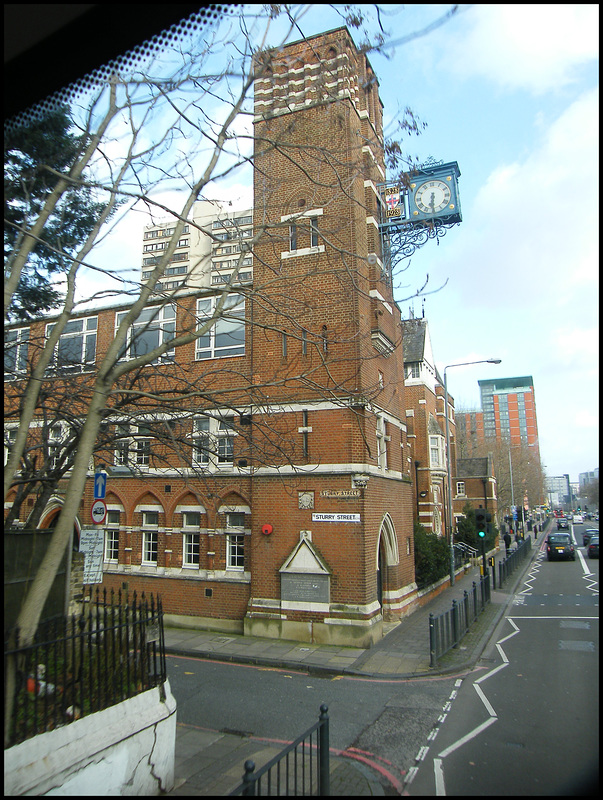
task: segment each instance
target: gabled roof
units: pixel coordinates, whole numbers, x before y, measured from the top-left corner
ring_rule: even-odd
[[[427,431],[428,435],[438,435],[442,436],[443,434],[442,430],[436,420],[430,412],[428,420]]]
[[[492,477],[493,473],[491,459],[490,455],[486,457],[469,458],[457,459],[456,465],[457,467],[456,478],[487,478]]]
[[[433,368],[438,383],[443,385],[443,381],[435,364],[427,320],[424,318],[412,318],[401,322],[403,338],[403,355],[405,364],[420,362],[425,362]]]
[[[403,343],[403,351],[405,363],[418,362],[423,361],[425,357],[425,347],[427,335],[427,321],[423,318],[413,319],[402,321]]]

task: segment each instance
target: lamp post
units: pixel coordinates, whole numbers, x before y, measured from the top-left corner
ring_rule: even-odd
[[[465,362],[448,365],[444,368],[445,412],[446,449],[447,469],[447,479],[448,489],[447,496],[449,537],[450,551],[450,580],[452,586],[455,581],[454,566],[454,546],[452,506],[451,454],[449,426],[449,410],[447,380],[447,370],[450,368],[484,363],[501,364],[501,359],[492,359],[481,360],[470,362]]]

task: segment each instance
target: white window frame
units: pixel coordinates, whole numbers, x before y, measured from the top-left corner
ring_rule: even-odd
[[[456,484],[456,495],[459,496],[466,496],[465,481],[457,481]]]
[[[444,439],[442,436],[434,435],[429,435],[430,468],[445,468],[444,449]]]
[[[63,374],[69,372],[80,372],[93,368],[96,360],[96,350],[98,323],[98,316],[92,316],[74,319],[67,322],[54,350],[49,370]],[[74,350],[78,348],[79,352],[73,352],[68,361],[63,361],[62,351]],[[46,327],[46,338],[49,337],[56,323],[49,323]]]
[[[183,567],[195,568],[198,569],[200,565],[200,527],[201,511],[182,511],[183,523],[182,529],[183,539],[183,548],[182,553],[183,563]],[[196,520],[191,516],[195,514]]]
[[[320,219],[316,216],[310,218],[310,244],[311,248],[318,248],[319,244],[319,238],[318,219]]]
[[[141,564],[149,566],[157,566],[158,562],[158,528],[159,512],[155,510],[142,510],[142,551]],[[148,557],[154,549],[155,555],[154,561]],[[151,514],[156,516],[156,521],[152,518],[147,517]]]
[[[143,544],[142,557],[141,561],[142,565],[157,566],[158,562],[158,529],[143,529]],[[155,555],[155,559],[153,560],[148,557],[150,556],[154,550]]]
[[[114,462],[115,466],[135,467],[141,469],[149,468],[152,451],[151,443],[153,438],[148,429],[150,423],[142,423],[135,425],[117,423],[116,427],[123,438],[116,442],[114,448]]]
[[[390,438],[387,434],[387,429],[385,417],[381,415],[377,415],[376,422],[377,459],[377,464],[380,469],[386,470],[388,467],[388,452],[387,443]]]
[[[11,380],[26,372],[27,368],[27,361],[29,349],[29,338],[30,330],[28,326],[23,328],[14,328],[6,331],[4,342],[4,374],[5,380]],[[7,356],[10,356],[11,364],[7,366]],[[12,351],[14,351],[14,359],[12,359]]]
[[[51,470],[55,470],[59,465],[61,451],[68,436],[66,429],[66,425],[60,421],[56,421],[50,425],[48,432],[48,455]]]
[[[138,318],[133,322],[128,331],[125,352],[119,357],[123,360],[129,360],[152,351],[156,347],[169,341],[176,337],[176,303],[167,303],[162,306],[148,306],[144,308]],[[136,345],[140,346],[151,332],[156,332],[157,341],[147,349],[136,352]],[[175,349],[170,349],[152,363],[158,363],[175,360]],[[125,315],[128,311],[116,312],[116,331]],[[160,290],[156,286],[156,291]]]
[[[234,417],[201,417],[193,419],[193,430],[192,437],[193,441],[192,462],[193,466],[198,466],[213,471],[234,467],[234,439],[237,434],[234,424]]]
[[[10,457],[10,453],[16,439],[17,434],[18,430],[18,426],[10,427],[4,426],[4,465],[6,466]]]
[[[226,512],[226,570],[243,572],[245,568],[245,513],[240,512]],[[242,525],[238,524],[242,521]]]
[[[105,530],[105,561],[116,563],[118,562],[119,554],[120,515],[120,510],[109,509],[107,513],[107,524]],[[117,514],[117,519],[114,518]],[[118,555],[111,555],[115,553]]]
[[[196,340],[195,349],[195,360],[204,360],[214,358],[235,357],[245,355],[245,299],[243,295],[237,294],[229,294],[225,303],[221,316],[214,321],[209,330]],[[216,306],[219,301],[219,295],[197,299],[197,310],[198,330],[214,315]]]

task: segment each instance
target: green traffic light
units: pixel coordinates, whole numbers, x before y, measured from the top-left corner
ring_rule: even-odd
[[[479,531],[478,534],[479,537],[484,538],[486,534],[485,533],[484,531]]]

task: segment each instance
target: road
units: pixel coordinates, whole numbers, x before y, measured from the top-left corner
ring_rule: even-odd
[[[322,678],[293,671],[247,665],[227,664],[192,658],[168,657],[169,682],[177,700],[179,722],[209,729],[289,743],[316,721],[322,702],[329,706],[331,749],[359,755],[379,775],[386,794],[432,795],[437,794],[579,794],[581,776],[589,775],[598,755],[598,562],[585,559],[582,547],[575,562],[548,562],[538,553],[476,669],[465,675],[424,677],[412,680],[363,679],[350,677]],[[573,532],[579,544],[583,541],[580,526]]]
[[[321,703],[327,703],[330,720],[330,743],[332,752],[345,751],[373,768],[389,794],[398,794],[402,789],[406,775],[415,762],[416,755],[427,740],[454,688],[458,678],[439,676],[406,681],[382,679],[378,680],[345,677],[323,678],[293,671],[247,665],[226,664],[193,658],[168,656],[168,674],[171,688],[178,704],[178,722],[213,730],[271,740],[285,744],[294,740],[317,720]]]
[[[574,795],[591,794],[598,780],[599,737],[598,732],[598,662],[599,640],[598,607],[599,561],[585,558],[586,548],[578,547],[576,562],[547,561],[542,540],[538,554],[484,654],[481,665],[490,669],[476,672],[463,683],[407,788],[410,795]],[[574,526],[573,536],[581,546],[583,526]]]

